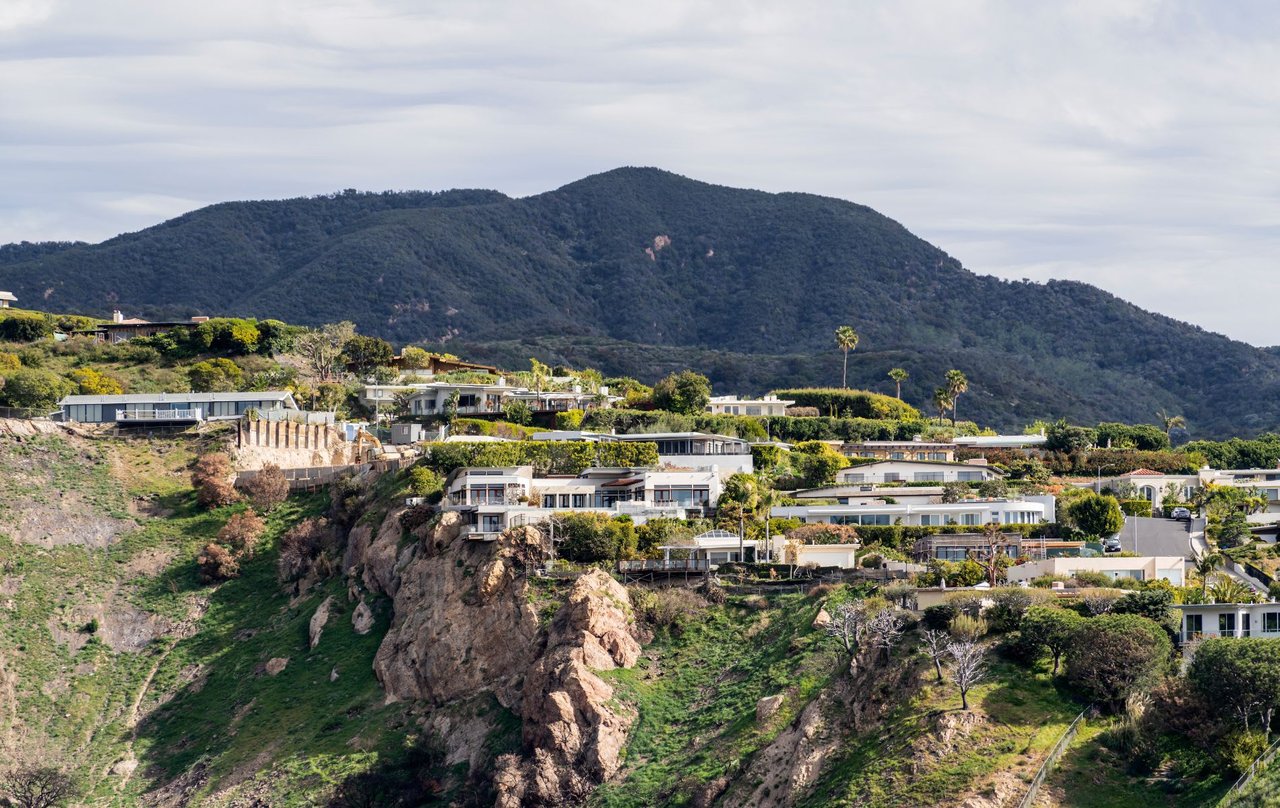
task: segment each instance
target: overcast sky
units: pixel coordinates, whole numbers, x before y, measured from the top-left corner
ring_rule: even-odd
[[[1091,282],[1143,306],[1257,344],[1275,344],[1272,303],[1280,282],[1274,268],[1280,234],[1280,8],[1268,0],[1045,2],[652,2],[305,0],[0,0],[0,241],[108,238],[216,201],[308,195],[351,187],[364,190],[484,187],[527,196],[619,165],[651,165],[725,185],[828,194],[873,206],[981,273],[1031,279],[1068,278]]]

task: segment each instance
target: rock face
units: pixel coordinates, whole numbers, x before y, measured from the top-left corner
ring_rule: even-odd
[[[277,657],[269,660],[265,665],[265,672],[269,675],[274,677],[283,671],[287,666],[290,659]]]
[[[359,572],[363,581],[393,596],[393,622],[375,657],[374,669],[390,700],[415,700],[437,705],[491,691],[502,705],[518,712],[524,676],[541,652],[541,634],[536,612],[525,596],[525,584],[513,570],[514,548],[512,541],[474,542],[461,537],[457,513],[445,513],[435,524],[418,529],[419,540],[398,571],[386,563],[397,554],[387,551],[384,536],[391,533],[386,523],[395,523],[394,539],[400,540],[398,518],[390,514],[368,550],[369,563]]]
[[[524,741],[533,754],[520,762],[509,757],[500,763],[497,783],[500,807],[556,805],[617,773],[620,766],[620,754],[635,715],[613,702],[614,689],[595,672],[634,665],[640,654],[626,590],[606,573],[596,570],[578,579],[569,598],[554,620],[548,634],[546,649],[525,680],[523,697]]]
[[[309,622],[309,647],[314,650],[318,645],[320,641],[323,629],[329,618],[333,599],[331,595],[325,599],[316,610]]]
[[[777,713],[785,699],[785,695],[779,694],[762,698],[758,700],[756,708],[756,717],[757,723],[763,724],[767,722],[771,717]]]

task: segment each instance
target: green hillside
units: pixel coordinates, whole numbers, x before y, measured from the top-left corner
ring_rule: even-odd
[[[1085,284],[1008,282],[971,273],[950,256],[868,207],[805,194],[773,194],[708,185],[654,169],[627,168],[594,176],[538,196],[514,200],[490,191],[361,194],[215,205],[101,244],[11,245],[0,262],[0,286],[44,308],[103,314],[118,305],[132,315],[240,314],[311,324],[351,319],[364,331],[405,343],[462,345],[477,359],[590,356],[603,370],[653,381],[660,371],[713,353],[719,359],[702,365],[724,391],[757,392],[784,384],[829,384],[839,379],[840,358],[830,338],[837,325],[854,324],[863,339],[850,361],[850,382],[891,391],[885,372],[896,365],[912,372],[903,394],[915,405],[925,404],[946,368],[961,367],[970,377],[969,414],[994,425],[1020,426],[1030,418],[1146,420],[1158,409],[1184,413],[1197,435],[1263,431],[1280,425],[1280,356],[1150,313]]]

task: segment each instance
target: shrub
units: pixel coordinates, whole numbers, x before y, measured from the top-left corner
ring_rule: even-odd
[[[969,642],[975,641],[987,633],[988,626],[984,620],[961,613],[953,617],[948,628],[951,634],[959,640]]]
[[[504,415],[507,421],[519,425],[527,425],[532,422],[533,412],[529,404],[521,400],[514,399],[507,402],[504,406]]]
[[[1112,578],[1104,573],[1095,571],[1083,570],[1074,573],[1073,579],[1078,587],[1095,587],[1108,588],[1113,586],[1114,582]]]
[[[654,628],[668,628],[678,633],[708,606],[707,601],[691,590],[680,587],[668,587],[653,589],[647,589],[640,587],[631,587],[630,593],[633,607],[637,618]]]
[[[0,352],[0,375],[7,375],[17,371],[21,366],[21,362],[17,354],[9,352]]]
[[[1225,764],[1237,773],[1242,773],[1250,767],[1253,763],[1268,747],[1268,737],[1266,733],[1256,730],[1242,731],[1230,733],[1221,743],[1219,750],[1219,754]]]
[[[53,334],[53,324],[43,316],[35,313],[19,312],[12,312],[0,320],[0,340],[15,342],[32,342],[47,338]]]
[[[437,509],[434,505],[426,504],[410,507],[400,514],[399,521],[402,529],[411,532],[430,521],[437,514]]]
[[[938,631],[948,631],[952,621],[960,612],[953,603],[943,603],[927,607],[923,613],[923,622],[926,628]]]
[[[704,412],[710,400],[711,386],[706,376],[687,370],[682,372],[670,375],[659,381],[653,388],[652,397],[654,406],[659,409],[681,414],[696,415]]]
[[[238,390],[244,381],[243,371],[230,359],[216,358],[199,362],[186,369],[191,389],[195,392],[229,392]]]
[[[268,463],[256,474],[246,479],[241,485],[253,506],[260,511],[269,512],[287,499],[290,490],[289,483],[279,466]]]
[[[1150,501],[1143,499],[1126,499],[1119,501],[1120,508],[1125,515],[1137,517],[1151,517],[1153,513],[1153,506]]]
[[[229,457],[225,453],[214,452],[204,454],[197,459],[191,474],[191,483],[196,490],[198,502],[206,507],[218,507],[235,502],[239,497],[230,481],[231,465]]]
[[[408,473],[410,489],[414,496],[438,499],[443,491],[443,477],[427,466],[417,465],[410,469]]]
[[[283,582],[296,580],[302,577],[310,570],[330,551],[335,549],[333,532],[327,519],[314,517],[303,520],[281,536],[277,565],[278,577]]]
[[[220,530],[217,536],[219,544],[227,548],[234,554],[238,556],[242,554],[252,556],[258,542],[265,531],[266,525],[254,510],[250,509],[241,513],[234,514]]]
[[[20,369],[5,378],[4,388],[0,391],[0,398],[6,406],[51,411],[56,407],[58,401],[74,389],[69,382],[57,375],[48,371],[28,367]],[[23,364],[31,364],[24,360]]]
[[[1149,619],[1132,614],[1105,614],[1084,622],[1072,637],[1067,650],[1067,676],[1071,684],[1103,706],[1117,711],[1134,691],[1156,681],[1168,670],[1172,645],[1165,630]]]
[[[585,413],[577,408],[565,411],[556,413],[555,418],[555,425],[557,430],[577,430],[581,428]]]
[[[214,583],[238,577],[239,573],[239,566],[233,554],[225,548],[215,543],[208,543],[197,558],[197,565],[200,578],[203,583]]]
[[[1027,589],[1019,587],[1003,587],[992,590],[989,595],[994,604],[987,610],[985,615],[994,631],[1001,632],[1013,631],[1019,627],[1024,614],[1030,607],[1047,602],[1051,596],[1041,590]]]
[[[921,416],[915,408],[894,397],[867,391],[832,388],[804,388],[772,391],[781,398],[793,400],[796,407],[811,407],[832,416],[858,417],[878,419],[909,420],[919,420]]]

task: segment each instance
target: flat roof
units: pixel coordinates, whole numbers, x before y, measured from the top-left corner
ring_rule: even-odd
[[[989,464],[979,464],[955,461],[905,459],[875,459],[870,462],[854,464],[840,469],[840,473],[870,467],[889,464],[906,464],[918,466],[938,466],[962,468],[973,470],[987,470],[1003,477],[1004,473]]]
[[[706,439],[731,441],[747,443],[745,439],[711,433],[691,432],[675,432],[673,433],[632,433],[613,435],[616,439],[621,440],[644,441],[686,439]]]
[[[179,393],[145,393],[106,395],[68,395],[59,402],[57,406],[107,404],[125,404],[179,402],[233,402],[273,400],[277,401],[292,400],[292,393],[288,391],[260,391],[256,392],[201,392]]]

